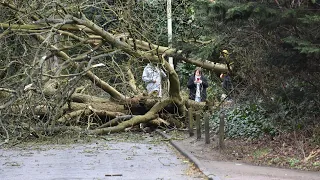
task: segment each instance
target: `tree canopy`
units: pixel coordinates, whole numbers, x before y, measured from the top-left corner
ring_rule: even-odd
[[[212,101],[216,101],[221,93],[217,89],[221,88],[217,74],[228,71],[232,74],[234,85],[233,93],[239,103],[260,102],[268,113],[269,120],[287,125],[294,124],[294,128],[316,124],[316,116],[319,111],[319,57],[320,51],[319,40],[319,3],[315,1],[270,1],[263,2],[249,1],[203,0],[191,1],[185,0],[173,2],[173,48],[168,48],[167,29],[166,2],[161,0],[147,1],[120,0],[100,1],[33,1],[0,1],[1,12],[0,19],[0,96],[1,134],[2,138],[26,136],[31,131],[40,134],[52,134],[58,129],[84,130],[89,133],[102,134],[126,130],[140,123],[152,122],[164,126],[182,126],[186,108],[193,106],[202,108],[209,103],[195,103],[183,94],[186,80],[196,65],[205,68],[210,76]],[[158,63],[167,72],[169,85],[167,91],[162,99],[146,96],[141,78],[143,68],[149,62]],[[168,55],[174,57],[176,70],[167,61]],[[228,58],[221,57],[221,50],[227,50],[231,53]]]

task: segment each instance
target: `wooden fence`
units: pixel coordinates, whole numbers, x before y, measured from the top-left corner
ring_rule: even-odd
[[[193,109],[189,108],[187,113],[188,117],[189,125],[188,129],[190,137],[194,136],[194,128],[196,131],[196,136],[197,140],[200,140],[201,139],[202,131],[201,126],[202,128],[202,124],[201,120],[203,121],[204,127],[204,139],[206,144],[209,144],[210,142],[210,123],[209,125],[210,114],[206,112],[203,112],[203,118],[201,119],[199,111],[194,112]],[[218,145],[220,149],[224,149],[225,147],[224,141],[225,133],[225,115],[223,112],[220,114],[219,131],[219,138]]]

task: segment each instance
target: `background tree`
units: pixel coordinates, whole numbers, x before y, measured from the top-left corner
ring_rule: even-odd
[[[237,128],[238,135],[257,132],[257,125],[260,132],[258,136],[266,133],[275,135],[287,130],[301,132],[303,137],[311,137],[310,141],[319,143],[318,133],[319,125],[317,115],[319,111],[319,49],[319,3],[312,1],[266,1],[262,2],[250,1],[197,1],[192,8],[196,9],[194,25],[204,29],[195,32],[201,33],[204,37],[212,37],[216,40],[209,45],[198,48],[194,48],[192,52],[199,56],[215,59],[218,55],[217,50],[226,49],[231,53],[230,58],[234,64],[233,77],[237,102],[243,110],[230,110],[229,122],[236,122],[230,128]],[[243,129],[238,121],[246,122],[248,127]],[[277,128],[270,128],[270,123]],[[245,119],[248,115],[251,120]],[[247,114],[244,112],[252,112]]]

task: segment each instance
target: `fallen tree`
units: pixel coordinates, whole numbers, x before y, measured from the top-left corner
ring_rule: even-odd
[[[18,119],[27,124],[29,131],[36,131],[39,127],[50,128],[58,125],[72,128],[79,125],[89,134],[105,134],[123,131],[128,128],[144,123],[150,123],[165,126],[181,126],[187,107],[204,108],[208,103],[196,103],[181,95],[179,78],[175,70],[166,60],[167,55],[174,56],[176,61],[182,61],[218,72],[224,72],[228,70],[226,65],[204,60],[196,60],[185,57],[182,51],[154,44],[140,33],[131,28],[130,15],[133,11],[129,9],[121,10],[121,4],[100,1],[99,6],[107,9],[106,18],[114,18],[113,28],[106,29],[86,17],[87,7],[96,7],[94,3],[84,2],[75,6],[48,2],[44,5],[26,4],[15,4],[2,1],[0,5],[11,17],[1,17],[0,27],[4,30],[0,36],[3,49],[9,50],[5,61],[1,61],[0,79],[2,84],[0,90],[0,112],[2,128],[1,134],[9,140],[7,129],[12,128],[4,118]],[[135,66],[142,66],[150,62],[160,64],[167,74],[169,85],[168,92],[164,98],[151,97],[143,93],[143,87],[140,78],[141,74]],[[16,40],[21,43],[17,45],[20,50],[14,48]],[[104,96],[95,96],[96,91],[100,92]],[[14,22],[10,22],[10,18],[14,19]],[[9,53],[12,48],[16,50]],[[54,7],[54,11],[48,7]],[[120,30],[123,32],[113,33]]]

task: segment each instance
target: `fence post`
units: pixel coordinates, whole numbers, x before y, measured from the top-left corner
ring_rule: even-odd
[[[198,113],[195,114],[196,123],[196,127],[197,139],[201,139],[201,129],[200,114]]]
[[[189,134],[191,138],[194,134],[193,129],[193,109],[191,108],[189,108],[188,112],[189,126]]]
[[[209,126],[209,114],[205,112],[204,115],[204,122],[205,136],[205,143],[208,144],[210,143],[210,139],[209,130],[210,129]]]
[[[219,131],[219,147],[220,149],[224,149],[225,147],[224,141],[225,131],[224,133],[225,129],[225,116],[224,112],[221,112],[220,116]]]

